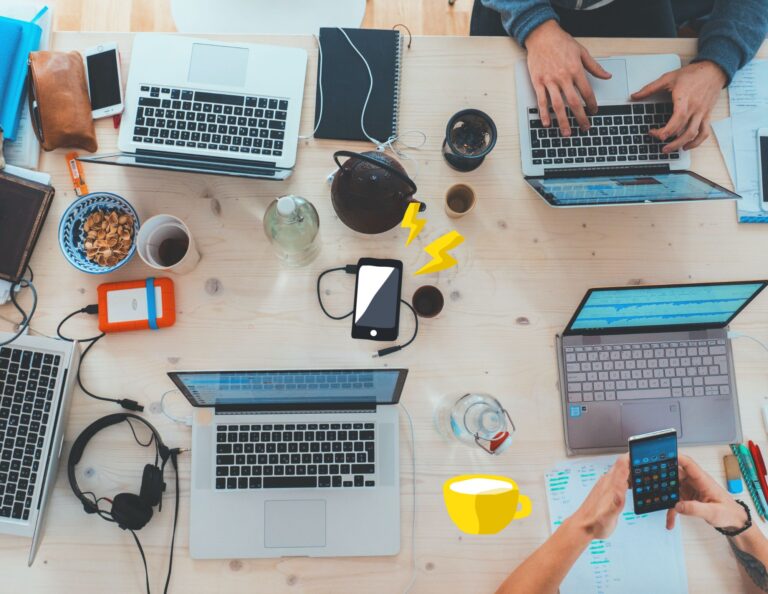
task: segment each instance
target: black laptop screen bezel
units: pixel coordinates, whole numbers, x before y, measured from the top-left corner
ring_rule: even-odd
[[[356,369],[349,368],[345,369],[282,369],[268,370],[264,369],[254,370],[207,370],[203,371],[187,370],[167,372],[167,375],[192,406],[198,408],[213,408],[224,411],[254,411],[267,410],[272,411],[323,410],[338,410],[366,408],[394,405],[399,403],[404,384],[409,370],[404,368]],[[280,404],[276,403],[218,404],[201,404],[195,399],[179,376],[183,374],[234,374],[257,373],[281,373],[279,372],[302,373],[318,372],[329,373],[356,372],[360,373],[371,372],[398,372],[398,376],[393,392],[392,402],[380,403],[365,401],[351,401],[347,399],[341,402],[295,403]]]
[[[633,334],[681,331],[696,331],[718,329],[724,328],[765,289],[768,284],[768,280],[752,280],[748,281],[737,281],[651,285],[635,285],[616,287],[602,287],[589,289],[578,306],[563,332],[563,336],[581,336]],[[758,284],[762,285],[737,311],[724,322],[720,323],[708,323],[661,325],[612,328],[582,329],[574,330],[572,327],[591,295],[596,291],[618,291],[625,290],[677,288],[681,287],[702,286],[747,285],[749,284]]]
[[[531,188],[551,206],[558,208],[579,207],[620,206],[643,204],[667,204],[732,200],[740,199],[741,196],[691,170],[671,170],[667,167],[640,166],[632,167],[626,167],[615,167],[583,169],[553,169],[540,176],[525,176],[525,180]],[[585,202],[562,204],[557,202],[552,196],[536,186],[533,182],[540,180],[549,180],[567,177],[581,178],[629,175],[640,176],[645,174],[650,176],[665,174],[688,174],[714,188],[729,195],[715,198],[691,198],[664,200],[640,200],[609,202]]]

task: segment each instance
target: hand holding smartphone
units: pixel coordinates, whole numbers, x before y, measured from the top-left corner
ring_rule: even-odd
[[[116,43],[107,43],[85,50],[84,55],[86,74],[93,118],[97,119],[117,115],[123,111],[122,85],[120,70],[118,47]]]
[[[352,332],[353,338],[383,341],[394,341],[398,338],[402,273],[403,266],[401,261],[384,259],[363,258],[358,261]]]
[[[629,437],[630,477],[635,514],[640,514],[673,508],[679,500],[679,488],[677,434],[675,429],[666,429],[660,431]]]

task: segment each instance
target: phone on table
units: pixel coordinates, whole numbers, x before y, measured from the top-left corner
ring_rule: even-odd
[[[363,258],[358,261],[353,318],[352,337],[356,338],[381,341],[393,341],[397,339],[399,330],[400,302],[403,264],[400,260]]]
[[[679,500],[679,487],[677,433],[675,429],[667,429],[629,437],[630,474],[635,514],[640,514],[673,508]]]
[[[97,119],[120,114],[124,110],[118,47],[116,43],[107,43],[87,49],[84,53],[85,67],[93,118]]]
[[[758,173],[758,190],[760,197],[760,204],[763,211],[768,211],[768,128],[760,128],[757,132]]]

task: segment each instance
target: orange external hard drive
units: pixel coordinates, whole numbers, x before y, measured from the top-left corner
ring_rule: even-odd
[[[155,330],[173,325],[175,321],[175,302],[173,281],[169,278],[148,278],[142,280],[102,284],[98,287],[99,329],[105,333],[149,329]]]

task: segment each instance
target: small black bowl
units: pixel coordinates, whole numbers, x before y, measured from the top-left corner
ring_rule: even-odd
[[[419,316],[425,318],[432,318],[438,315],[442,310],[444,306],[444,298],[440,290],[436,286],[427,285],[421,287],[415,291],[412,299],[413,307]]]

